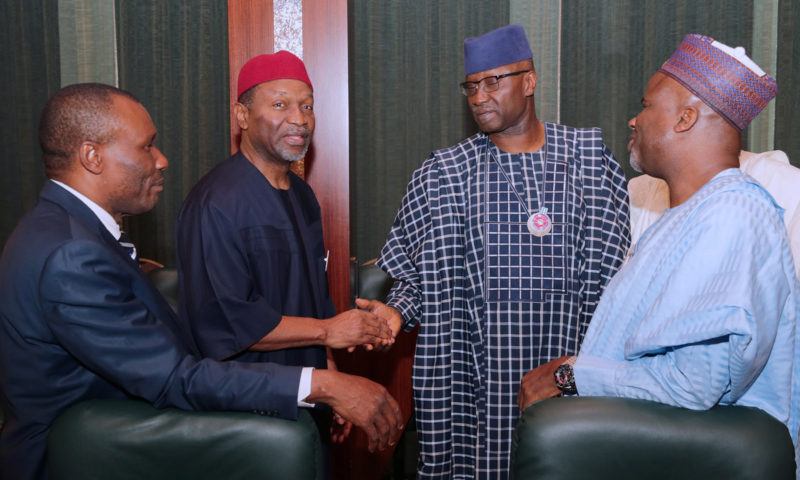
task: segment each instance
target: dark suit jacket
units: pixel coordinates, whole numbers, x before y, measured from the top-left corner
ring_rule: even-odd
[[[46,438],[53,420],[64,410],[78,401],[95,398],[141,398],[157,406],[197,410],[250,410],[296,419],[300,368],[266,364],[222,363],[199,359],[175,334],[177,322],[174,313],[133,261],[87,206],[60,186],[48,180],[34,209],[23,218],[6,244],[0,263],[0,382],[5,421],[0,437],[0,461],[5,479],[46,479]]]

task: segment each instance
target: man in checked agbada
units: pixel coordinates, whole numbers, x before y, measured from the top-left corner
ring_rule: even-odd
[[[777,93],[777,83],[749,58],[741,47],[734,49],[696,33],[685,37],[679,47],[649,82],[642,100],[642,111],[628,123],[633,132],[629,145],[632,167],[667,182],[671,207],[642,236],[628,261],[608,286],[598,306],[578,356],[557,358],[524,376],[519,397],[520,406],[563,393],[645,399],[702,411],[718,404],[758,407],[787,425],[797,451],[800,422],[800,348],[798,284],[781,209],[769,193],[751,177],[739,171],[740,133]]]
[[[576,352],[604,286],[620,266],[629,245],[628,208],[625,178],[616,160],[603,143],[599,129],[578,129],[539,121],[533,99],[538,78],[523,27],[513,24],[464,41],[466,81],[461,85],[480,132],[451,147],[434,152],[414,174],[378,263],[396,281],[385,307],[374,303],[374,311],[389,315],[394,329],[420,327],[412,374],[420,450],[419,478],[503,478],[508,475],[511,434],[519,412],[516,402],[519,381],[526,372],[551,359]]]

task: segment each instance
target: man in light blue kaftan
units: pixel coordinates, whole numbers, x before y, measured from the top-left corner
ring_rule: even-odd
[[[800,345],[796,324],[798,319],[798,286],[780,209],[769,194],[750,177],[733,168],[722,172],[684,203],[669,210],[643,234],[627,264],[608,285],[574,366],[575,384],[580,395],[640,398],[696,409],[706,409],[718,404],[758,407],[786,424],[797,446],[800,405],[800,362],[795,361]]]
[[[551,359],[576,352],[603,289],[622,262],[629,244],[628,206],[624,173],[602,140],[600,129],[579,129],[538,121],[532,96],[537,80],[523,29],[510,25],[465,42],[466,81],[462,86],[481,132],[454,146],[434,152],[414,174],[378,264],[397,281],[386,304],[399,311],[406,331],[420,324],[413,370],[413,387],[421,453],[418,478],[452,479],[506,478],[509,472],[511,435],[520,411],[515,403],[520,379],[526,372]]]
[[[643,109],[631,122],[631,164],[668,183],[671,207],[643,233],[626,264],[610,282],[598,306],[578,356],[556,359],[524,377],[519,400],[521,407],[561,392],[590,396],[608,396],[645,399],[702,411],[719,404],[758,407],[785,424],[795,445],[796,459],[800,421],[800,332],[796,326],[800,312],[800,296],[782,210],[766,190],[737,167],[741,132],[776,94],[778,85],[741,51],[700,35],[688,35],[674,54],[649,83],[642,101]]]

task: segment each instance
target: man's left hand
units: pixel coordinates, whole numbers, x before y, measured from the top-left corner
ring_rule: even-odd
[[[567,360],[570,356],[564,356],[555,359],[532,370],[523,376],[519,390],[517,402],[521,411],[533,402],[557,396],[562,393],[556,384],[554,375],[557,368]]]

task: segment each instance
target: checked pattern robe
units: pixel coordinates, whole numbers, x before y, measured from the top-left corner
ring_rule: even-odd
[[[507,478],[511,436],[519,411],[516,401],[520,380],[526,372],[558,356],[576,353],[603,289],[622,263],[630,243],[628,199],[624,174],[609,150],[603,145],[600,129],[579,129],[545,123],[546,141],[540,152],[513,155],[501,151],[481,132],[452,147],[433,152],[413,176],[378,263],[396,281],[387,303],[402,312],[406,331],[420,324],[413,370],[413,388],[421,453],[418,478]],[[554,227],[543,238],[529,234],[526,224],[529,215],[546,206]]]

